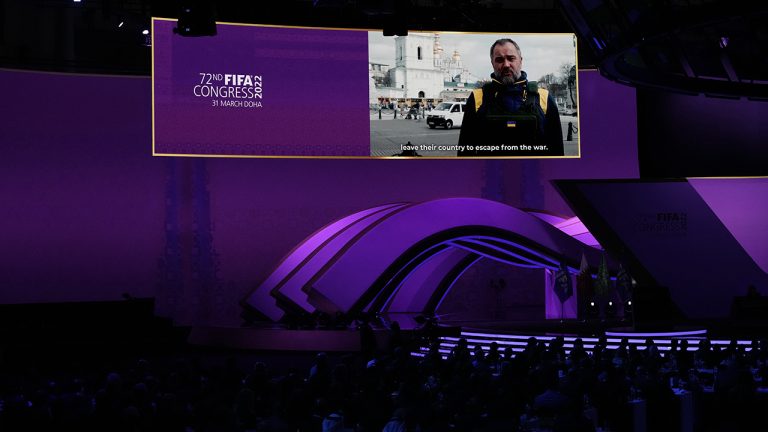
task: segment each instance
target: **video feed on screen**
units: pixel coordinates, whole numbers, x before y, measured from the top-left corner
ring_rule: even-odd
[[[426,33],[409,32],[408,36],[386,37],[379,32],[369,32],[370,102],[376,115],[371,116],[371,156],[408,155],[450,157],[475,157],[516,156],[520,157],[579,156],[577,70],[574,34],[508,34]]]
[[[574,34],[486,34],[410,32],[408,36],[385,37],[381,31],[306,28],[218,23],[216,36],[189,38],[174,34],[175,20],[157,18],[153,20],[153,154],[159,156],[206,156],[320,158],[366,158],[579,157],[577,69]]]

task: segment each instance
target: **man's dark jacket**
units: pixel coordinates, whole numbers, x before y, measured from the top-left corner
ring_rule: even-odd
[[[470,95],[464,108],[464,113],[459,140],[459,145],[470,145],[475,147],[483,145],[497,145],[502,143],[503,138],[493,135],[485,117],[489,115],[499,115],[532,114],[536,116],[538,128],[534,142],[521,143],[503,142],[507,144],[546,145],[548,150],[514,151],[492,151],[464,150],[459,152],[457,156],[562,156],[564,152],[562,131],[557,106],[552,96],[548,94],[546,98],[546,112],[542,109],[539,93],[535,86],[529,86],[526,73],[523,71],[519,80],[512,84],[506,86],[494,78],[491,82],[484,85],[482,89],[482,104],[476,110],[475,92]]]

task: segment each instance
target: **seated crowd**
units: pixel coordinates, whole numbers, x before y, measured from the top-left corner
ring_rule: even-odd
[[[181,357],[162,362],[136,361],[131,366],[116,370],[51,372],[47,374],[4,370],[0,373],[0,431],[64,430],[93,431],[437,431],[557,431],[632,430],[632,403],[645,402],[647,431],[679,430],[679,414],[674,393],[683,389],[698,398],[711,397],[713,409],[698,409],[695,430],[759,430],[762,417],[756,382],[765,376],[768,351],[765,343],[753,344],[750,351],[734,343],[722,350],[703,340],[697,351],[688,351],[687,342],[674,343],[670,351],[662,351],[651,341],[641,350],[625,341],[610,349],[604,339],[589,351],[578,339],[568,353],[561,337],[546,344],[531,338],[523,351],[501,350],[495,342],[487,352],[461,339],[446,356],[435,339],[423,357],[411,355],[412,347],[397,333],[385,350],[367,346],[363,353],[332,356],[318,353],[304,369],[260,362],[243,371],[233,357],[225,361],[202,361]]]

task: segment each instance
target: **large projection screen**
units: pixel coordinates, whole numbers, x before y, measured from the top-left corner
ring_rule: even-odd
[[[326,29],[219,23],[215,37],[182,37],[172,32],[177,21],[154,17],[152,34],[153,82],[153,156],[277,157],[288,158],[377,158],[410,157],[447,158],[478,157],[580,157],[576,40],[573,34],[519,34],[410,32],[408,36],[384,37],[381,30]],[[515,76],[516,81],[493,87],[491,74],[494,70],[490,50],[496,39],[511,38],[518,44],[523,75]],[[481,115],[467,127],[464,112],[470,106]]]

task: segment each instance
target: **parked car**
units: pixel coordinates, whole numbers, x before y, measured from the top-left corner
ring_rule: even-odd
[[[463,112],[466,102],[442,102],[427,115],[427,123],[429,127],[433,129],[438,126],[442,126],[446,129],[450,129],[455,126],[461,126],[464,112]]]

